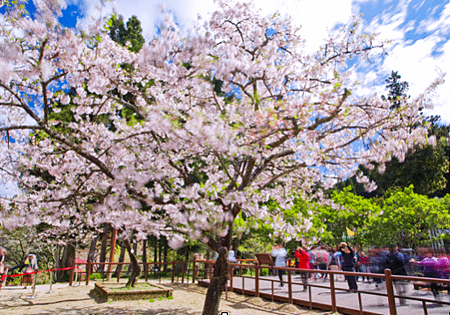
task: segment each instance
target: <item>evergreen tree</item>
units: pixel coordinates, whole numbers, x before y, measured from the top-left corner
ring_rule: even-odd
[[[123,46],[126,46],[128,41],[130,46],[129,45],[128,49],[133,52],[138,52],[142,48],[145,41],[144,37],[142,36],[142,32],[141,23],[137,17],[133,15],[126,23],[126,28],[122,16],[113,15],[108,22],[109,30],[109,34],[111,38],[116,42]]]
[[[390,76],[385,80],[387,84],[385,88],[388,88],[389,92],[387,97],[383,95],[381,99],[390,101],[392,104],[391,109],[395,109],[400,107],[401,103],[401,98],[410,98],[406,93],[409,88],[409,83],[405,81],[402,82],[400,81],[401,77],[398,73],[398,71],[392,71]]]

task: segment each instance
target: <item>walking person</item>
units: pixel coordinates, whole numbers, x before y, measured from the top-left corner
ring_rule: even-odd
[[[330,256],[324,246],[322,246],[317,253],[318,257],[317,261],[318,263],[319,270],[328,270],[328,266],[329,256]],[[320,278],[323,278],[325,281],[327,278],[328,274],[322,272]]]
[[[398,246],[395,244],[391,244],[389,249],[390,249],[389,253],[386,256],[386,268],[390,269],[393,275],[403,276],[407,276],[403,255],[398,251]],[[406,296],[407,283],[402,280],[393,279],[393,283],[398,295],[402,296]],[[404,298],[400,298],[400,305],[406,305],[406,301]]]
[[[359,263],[360,263],[358,272],[364,273],[368,273],[369,271],[368,264],[369,266],[369,258],[365,253],[364,251],[360,251],[359,259]],[[369,283],[369,277],[365,276],[362,276],[362,281],[363,283],[365,278]]]
[[[334,271],[340,271],[341,269],[341,254],[339,251],[335,251],[337,252],[331,253],[329,262],[328,269]],[[334,278],[337,282],[338,280],[338,275],[334,275]]]
[[[298,267],[300,269],[310,269],[309,267],[309,263],[310,259],[309,254],[304,250],[302,246],[299,246],[294,253],[295,257],[299,260]],[[309,275],[308,272],[304,271],[300,271],[301,279],[302,279],[303,289],[304,292],[307,291],[307,285]]]
[[[339,251],[341,252],[342,258],[342,271],[356,272],[355,271],[355,267],[356,257],[355,253],[351,247],[349,246],[344,242],[342,242],[341,244],[340,242],[340,247]],[[351,292],[355,292],[359,289],[358,288],[356,281],[355,276],[350,276],[346,275],[345,278],[347,281],[349,288]]]
[[[21,269],[25,269],[24,274],[22,277],[21,281],[21,285],[25,284],[24,290],[25,288],[26,290],[28,284],[32,285],[33,283],[33,273],[38,270],[38,266],[37,262],[36,255],[30,253],[24,263],[22,264]]]
[[[4,272],[4,264],[6,252],[6,250],[2,248],[0,248],[0,274],[3,274]]]
[[[275,245],[272,251],[272,257],[275,257],[274,267],[286,267],[286,263],[287,251],[283,246],[281,242],[278,242],[276,246]],[[286,271],[282,270],[278,270],[278,274],[280,281],[280,287],[284,286],[282,277]]]
[[[5,272],[5,268],[4,261],[5,263],[6,250],[4,248],[0,248],[0,288],[3,284],[4,276]]]
[[[237,263],[237,260],[235,255],[235,251],[233,250],[233,246],[230,246],[230,249],[228,253],[228,259],[229,263]],[[238,273],[239,267],[235,266],[234,265],[233,271],[233,275],[237,275]]]
[[[381,251],[381,250],[377,248],[369,251],[370,257],[369,255],[369,260],[370,272],[376,274],[384,274],[385,264],[386,258],[380,255]],[[373,277],[373,282],[375,283],[375,287],[378,291],[383,289],[384,282],[383,278],[379,277]]]

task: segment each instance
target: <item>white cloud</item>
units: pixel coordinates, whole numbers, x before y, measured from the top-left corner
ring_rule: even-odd
[[[162,22],[163,16],[161,12],[161,5],[165,5],[165,10],[173,13],[176,21],[179,25],[181,29],[185,30],[191,28],[192,24],[197,18],[198,15],[205,17],[212,12],[218,7],[214,4],[214,0],[197,0],[187,1],[167,0],[163,1],[155,0],[150,1],[146,0],[116,0],[112,6],[110,3],[101,4],[99,0],[84,0],[83,7],[85,17],[78,21],[78,26],[86,26],[89,22],[91,17],[107,17],[111,15],[114,7],[118,13],[124,17],[125,21],[134,15],[140,20],[144,35],[147,41],[151,40],[156,35],[158,25]]]
[[[285,15],[291,15],[293,20],[296,25],[302,25],[301,35],[307,40],[306,47],[307,51],[315,51],[327,36],[327,29],[331,29],[338,23],[347,23],[352,14],[352,7],[351,0],[318,0],[314,1],[306,0],[285,0],[271,1],[265,0],[263,1],[255,1],[256,7],[260,9],[263,15],[269,15],[276,12]],[[125,21],[133,15],[137,16],[141,22],[144,35],[148,41],[155,36],[158,26],[162,20],[160,7],[163,3],[167,11],[171,11],[174,15],[177,22],[182,30],[189,29],[200,14],[204,19],[211,13],[215,11],[218,7],[214,0],[191,0],[187,1],[171,0],[160,1],[158,0],[115,0],[114,5],[118,13],[124,16]],[[101,5],[99,0],[84,0],[83,5],[85,13],[85,18],[79,20],[79,26],[86,25],[89,21],[91,16],[109,16],[112,12],[112,6],[109,4]]]
[[[328,30],[332,30],[337,24],[347,23],[352,15],[352,5],[351,0],[344,0],[340,1],[330,0],[318,0],[314,1],[306,0],[280,0],[276,1],[257,1],[256,6],[260,8],[265,16],[277,12],[283,15],[290,15],[295,24],[302,26],[301,34],[306,41],[306,51],[311,52],[316,51],[324,42],[328,34]]]
[[[450,44],[447,38],[450,27],[450,4],[448,4],[437,19],[431,17],[419,22],[419,27],[414,29],[415,20],[408,8],[410,1],[400,1],[396,8],[391,7],[373,19],[365,29],[375,33],[380,33],[381,38],[392,40],[388,50],[388,56],[376,61],[374,64],[364,67],[355,75],[362,84],[359,94],[367,95],[376,92],[387,93],[383,84],[371,87],[371,81],[383,81],[392,71],[398,71],[401,76],[401,80],[409,82],[409,89],[408,94],[414,97],[423,92],[437,76],[437,69],[450,74]],[[450,110],[447,105],[450,100],[450,83],[446,82],[438,88],[439,97],[434,99],[434,109],[423,111],[427,115],[441,115],[442,123],[450,124]],[[411,38],[407,37],[407,31],[418,34],[425,32],[432,33],[425,36],[415,36]]]
[[[440,16],[439,19],[435,19],[423,20],[419,23],[418,31],[423,32],[433,32],[446,33],[449,31],[450,27],[450,3],[448,3],[445,7]]]

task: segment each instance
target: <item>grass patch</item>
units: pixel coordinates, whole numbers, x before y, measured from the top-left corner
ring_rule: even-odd
[[[127,291],[140,290],[144,290],[155,289],[155,286],[152,285],[148,283],[142,282],[144,283],[138,283],[134,286],[136,287],[129,287],[121,285],[119,286],[108,286],[108,289],[112,291]]]

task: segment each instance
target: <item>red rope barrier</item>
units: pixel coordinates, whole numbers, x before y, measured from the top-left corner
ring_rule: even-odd
[[[32,274],[46,272],[52,271],[67,270],[73,269],[76,267],[67,267],[65,268],[60,268],[50,269],[42,271],[34,271],[32,272],[19,274],[9,275],[4,274],[1,279],[0,282],[2,282],[3,281],[5,277],[17,277]]]

